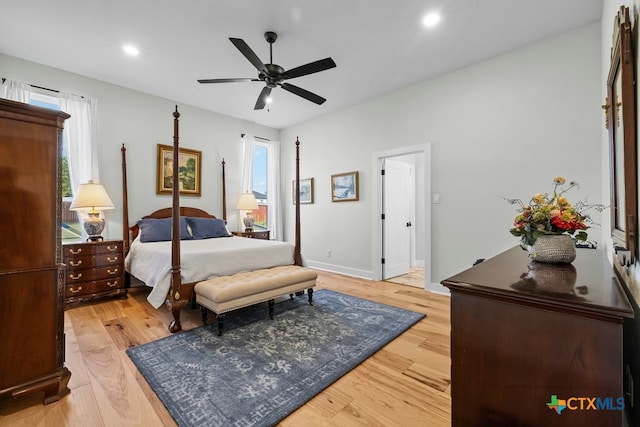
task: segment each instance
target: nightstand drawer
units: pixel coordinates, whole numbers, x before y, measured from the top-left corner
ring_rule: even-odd
[[[69,284],[87,281],[105,279],[122,276],[123,270],[121,265],[117,265],[115,266],[99,267],[91,269],[85,269],[81,270],[75,269],[68,270],[66,274],[66,283]]]
[[[123,288],[123,280],[118,276],[117,278],[97,281],[92,281],[69,285],[65,286],[65,299],[75,298],[90,295],[112,291],[116,291]]]
[[[270,230],[265,230],[257,231],[253,230],[255,231],[232,231],[233,235],[241,237],[250,238],[269,240],[270,238]]]
[[[121,254],[123,246],[122,241],[107,241],[105,242],[97,242],[85,243],[67,244],[63,245],[63,258],[67,259],[72,258],[81,257],[98,254],[112,253]]]

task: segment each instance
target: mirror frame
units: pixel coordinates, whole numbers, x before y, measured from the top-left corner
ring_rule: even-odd
[[[624,247],[630,254],[633,262],[637,255],[637,197],[636,104],[635,69],[632,28],[628,7],[622,6],[614,20],[613,42],[611,52],[611,65],[607,82],[607,100],[605,106],[607,112],[606,123],[609,135],[611,218],[611,234],[614,247]],[[616,130],[622,125],[622,133]],[[623,213],[620,204],[624,201]]]

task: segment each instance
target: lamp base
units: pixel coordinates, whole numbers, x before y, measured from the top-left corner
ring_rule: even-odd
[[[89,212],[87,217],[84,222],[84,228],[87,235],[88,236],[87,241],[103,241],[101,234],[105,227],[105,223],[104,219],[100,218],[100,212]]]
[[[245,226],[245,232],[248,232],[253,231],[254,221],[253,212],[251,211],[247,211],[245,218],[244,217],[243,222]]]

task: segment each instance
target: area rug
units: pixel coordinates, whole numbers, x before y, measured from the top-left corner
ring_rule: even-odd
[[[328,290],[322,289],[313,293],[313,306],[308,305],[306,295],[276,303],[274,311],[274,320],[269,320],[266,305],[257,306],[254,310],[228,313],[225,319],[225,332],[218,337],[216,324],[200,327],[129,349],[127,353],[178,424],[184,426],[269,426],[277,423],[366,359],[422,318],[424,314],[369,301]]]

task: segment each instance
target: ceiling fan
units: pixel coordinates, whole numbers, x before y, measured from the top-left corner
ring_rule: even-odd
[[[260,110],[264,108],[272,89],[278,86],[294,94],[320,105],[324,103],[326,99],[318,95],[299,87],[286,82],[286,80],[315,73],[336,67],[335,63],[331,58],[327,58],[316,61],[288,70],[286,70],[282,67],[273,63],[272,47],[277,38],[277,33],[269,31],[264,34],[265,40],[270,44],[270,63],[264,64],[247,44],[242,39],[236,38],[228,38],[236,47],[253,65],[258,71],[258,78],[234,78],[212,79],[201,79],[197,81],[200,83],[225,83],[234,82],[257,81],[265,82],[266,86],[262,90],[255,105],[254,110]]]

